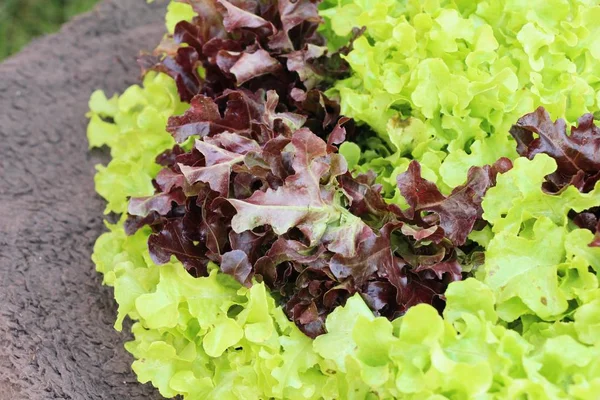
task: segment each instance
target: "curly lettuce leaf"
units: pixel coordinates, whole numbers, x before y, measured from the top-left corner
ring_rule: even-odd
[[[484,218],[492,224],[494,236],[487,246],[485,265],[480,274],[481,279],[494,290],[498,299],[499,314],[505,321],[512,321],[524,315],[532,314],[544,320],[560,320],[579,305],[584,304],[586,293],[598,289],[598,281],[594,272],[598,270],[598,249],[587,246],[594,236],[590,231],[576,228],[568,217],[570,211],[578,212],[600,205],[600,186],[588,193],[581,193],[574,186],[570,186],[558,194],[545,193],[542,188],[542,182],[557,169],[557,163],[546,154],[538,154],[531,160],[520,158],[516,160],[512,170],[498,177],[497,185],[489,190],[483,202]]]
[[[416,159],[428,168],[429,178],[447,193],[464,181],[469,168],[493,163],[501,157],[515,158],[517,154],[509,130],[516,120],[537,106],[543,106],[554,116],[573,122],[581,115],[599,111],[599,82],[597,73],[600,57],[597,25],[592,22],[600,12],[600,6],[593,2],[559,0],[524,2],[405,1],[385,0],[375,2],[342,0],[322,2],[320,9],[326,23],[323,33],[332,42],[349,36],[352,27],[366,27],[364,34],[355,41],[352,51],[345,57],[353,74],[339,82],[327,93],[341,100],[342,114],[368,125],[383,139],[392,154],[383,153],[371,143],[363,143],[361,172],[374,169],[389,201],[401,202],[393,183],[396,176],[405,171],[410,159]],[[374,148],[379,154],[368,154]]]
[[[464,398],[483,396],[492,399],[509,399],[533,393],[539,398],[562,398],[593,399],[597,385],[598,358],[600,347],[596,334],[598,322],[595,317],[600,290],[586,291],[587,303],[576,311],[571,323],[534,322],[529,324],[524,336],[497,323],[499,315],[495,291],[483,283],[474,279],[453,283],[446,292],[447,302],[443,319],[432,306],[422,305],[413,307],[402,317],[392,322],[375,316],[359,295],[352,296],[344,307],[338,307],[326,320],[327,333],[314,340],[307,338],[284,314],[264,285],[256,283],[248,290],[211,265],[209,277],[193,278],[176,262],[160,267],[152,263],[144,243],[150,232],[145,229],[126,237],[121,226],[104,235],[96,248],[94,256],[106,273],[107,284],[125,286],[134,278],[142,289],[128,293],[129,299],[125,302],[117,298],[126,315],[138,322],[132,328],[135,339],[125,346],[136,358],[133,367],[141,382],[152,382],[166,398],[181,394],[186,400],[207,399],[251,399],[259,397],[294,399],[337,399],[360,395],[366,398],[398,398],[417,399],[451,393]],[[128,257],[127,263],[136,265],[124,273],[114,273],[111,255],[118,258]],[[583,257],[590,248],[582,246],[569,250],[575,256]]]
[[[184,111],[188,106],[180,102],[173,80],[162,74],[150,73],[144,78],[143,87],[135,85],[130,87],[121,95],[109,99],[100,91],[95,92],[90,99],[90,121],[87,132],[90,147],[109,146],[112,159],[107,166],[98,165],[95,180],[97,192],[107,200],[106,212],[122,213],[127,211],[127,196],[140,197],[152,195],[154,191],[151,180],[161,168],[155,162],[156,155],[173,146],[174,141],[165,131],[166,122],[170,116]]]

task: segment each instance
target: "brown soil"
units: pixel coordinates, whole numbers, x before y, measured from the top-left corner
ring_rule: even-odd
[[[164,1],[149,6],[142,0],[105,0],[93,11],[67,24],[59,33],[36,41],[19,54],[0,64],[0,399],[20,400],[55,399],[125,399],[159,399],[158,393],[148,385],[139,385],[130,369],[132,358],[123,348],[123,343],[130,338],[113,330],[116,311],[111,290],[103,287],[90,259],[93,243],[103,230],[102,215],[105,202],[95,194],[93,183],[94,165],[107,157],[104,153],[89,153],[85,136],[87,101],[94,88],[102,88],[109,95],[124,89],[140,76],[134,59],[140,49],[152,49],[163,33]]]

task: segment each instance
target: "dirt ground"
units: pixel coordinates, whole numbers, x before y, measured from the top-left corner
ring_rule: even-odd
[[[102,224],[104,201],[95,194],[93,183],[94,165],[107,157],[100,152],[88,152],[85,135],[88,98],[94,89],[104,89],[108,95],[121,91],[140,77],[135,58],[140,49],[152,49],[163,33],[164,1],[148,6],[144,0],[105,0],[93,11],[72,21],[57,34],[37,40],[20,53],[0,64],[0,399],[20,400],[55,399],[110,400],[158,399],[160,395],[149,385],[140,385],[130,370],[131,358],[122,345],[129,337],[112,329],[116,311],[111,290],[102,286],[90,258],[94,241],[104,229]]]

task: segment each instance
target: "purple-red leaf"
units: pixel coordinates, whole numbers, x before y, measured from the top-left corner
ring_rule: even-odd
[[[276,90],[279,95],[287,98],[293,89],[304,91],[319,87],[327,80],[340,79],[349,71],[347,64],[338,53],[329,54],[323,37],[316,31],[322,22],[317,9],[318,0],[268,0],[260,2],[253,0],[186,0],[198,14],[191,22],[183,21],[177,24],[173,35],[165,39],[153,54],[141,57],[140,62],[143,71],[153,70],[167,73],[175,79],[182,100],[190,101],[197,93],[216,99],[228,89],[242,87],[253,91],[262,90]],[[347,52],[348,46],[340,51]]]
[[[243,53],[229,70],[236,78],[236,84],[239,86],[250,80],[266,74],[270,74],[279,71],[282,67],[279,61],[269,55],[267,51],[260,49],[252,53]]]
[[[590,192],[596,185],[600,179],[600,130],[594,123],[594,114],[586,114],[579,118],[577,126],[570,127],[571,134],[567,134],[567,126],[565,120],[559,119],[553,122],[549,114],[543,107],[539,107],[535,112],[525,115],[511,128],[510,132],[517,142],[517,150],[520,155],[532,159],[536,154],[545,153],[556,161],[557,167],[556,171],[546,177],[543,188],[547,193],[559,193],[568,186],[573,185],[580,191],[584,193]],[[600,247],[600,208],[594,208],[571,216],[579,227],[588,229],[595,233],[595,238],[589,245],[593,247]]]
[[[223,272],[233,276],[235,279],[243,285],[249,287],[251,286],[252,270],[252,266],[249,261],[246,253],[240,250],[233,250],[222,255],[220,267]]]
[[[183,224],[181,219],[174,219],[166,222],[163,228],[159,233],[151,235],[148,241],[148,245],[151,258],[156,264],[164,264],[170,261],[171,256],[176,256],[177,259],[183,263],[187,270],[192,271],[197,275],[205,275],[208,260],[205,256],[206,248],[200,244],[196,245],[191,241],[184,237],[183,230]]]
[[[286,178],[284,185],[274,190],[258,191],[249,198],[243,200],[237,199],[228,199],[237,212],[232,221],[232,229],[238,233],[264,225],[270,226],[276,234],[283,235],[293,227],[297,227],[312,244],[322,241],[335,250],[350,254],[354,252],[354,245],[357,236],[365,226],[359,219],[346,212],[339,201],[339,192],[336,185],[322,185],[322,179],[327,175],[332,179],[346,171],[345,161],[336,154],[328,154],[326,143],[305,128],[295,132],[292,137],[292,145],[294,149],[292,164],[295,174]]]
[[[175,139],[179,143],[183,143],[188,137],[196,135],[202,137],[216,131],[223,131],[228,130],[227,121],[223,121],[216,103],[209,97],[198,95],[192,100],[190,109],[184,115],[171,117],[167,126],[167,130],[172,133]]]
[[[232,152],[224,149],[218,146],[201,141],[196,141],[196,149],[204,155],[206,166],[194,167],[190,167],[180,164],[178,165],[182,173],[189,184],[193,184],[199,182],[204,182],[208,184],[212,190],[217,192],[226,197],[229,190],[231,170],[233,165],[244,161],[244,155]]]
[[[422,178],[420,166],[415,160],[411,162],[407,171],[397,177],[399,190],[411,208],[407,211],[408,218],[412,219],[424,211],[434,213],[422,217],[429,226],[439,224],[444,231],[446,237],[453,241],[454,245],[463,245],[477,220],[481,218],[482,212],[481,203],[484,195],[489,188],[495,184],[495,178],[498,173],[507,171],[512,165],[508,159],[501,159],[494,166],[472,167],[469,171],[466,183],[454,189],[448,197],[444,196],[439,190],[435,184]]]
[[[331,260],[330,265],[330,270],[339,281],[352,276],[359,286],[366,282],[367,278],[380,269],[391,269],[394,262],[393,253],[390,245],[389,238],[376,234],[371,231],[363,239],[360,243],[357,252],[353,256],[347,257],[337,253]]]
[[[147,216],[150,212],[154,211],[162,215],[166,215],[172,210],[173,204],[177,205],[181,205],[185,204],[186,196],[180,188],[176,188],[171,191],[161,193],[151,196],[131,199],[128,205],[128,214],[143,217]]]
[[[510,132],[517,142],[517,150],[520,155],[532,159],[536,154],[544,153],[555,159],[557,163],[557,170],[548,176],[545,189],[551,192],[557,192],[569,185],[575,185],[580,191],[587,192],[593,189],[600,178],[600,129],[594,125],[592,114],[585,114],[579,119],[577,127],[571,127],[571,135],[567,134],[566,121],[559,119],[553,122],[549,114],[544,108],[540,107],[534,112],[524,116],[511,128]]]
[[[294,28],[302,24],[311,24],[314,30],[322,20],[318,13],[317,4],[314,0],[281,0],[277,2],[280,20],[283,28],[272,37],[269,42],[269,47],[273,49],[290,50],[294,50],[293,38],[290,37],[290,31]],[[308,32],[303,32],[308,38],[312,33],[309,27]]]
[[[442,281],[444,274],[448,274],[450,281],[456,281],[462,279],[462,269],[459,263],[454,259],[448,261],[444,261],[430,265],[422,264],[414,270],[415,273],[419,273],[422,277],[426,272],[431,273],[435,275],[435,277],[430,275],[427,279],[433,279],[436,277]]]
[[[224,25],[227,31],[230,32],[234,31],[240,28],[265,28],[271,32],[271,33],[275,31],[275,27],[268,21],[254,13],[255,10],[246,10],[237,6],[226,0],[216,0],[225,8],[224,17]],[[243,1],[241,3],[246,3],[255,7],[257,2]]]

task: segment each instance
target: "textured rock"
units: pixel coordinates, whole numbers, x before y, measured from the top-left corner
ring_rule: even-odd
[[[130,369],[131,357],[122,347],[129,337],[112,330],[116,312],[111,291],[103,287],[90,259],[93,243],[103,230],[102,217],[105,202],[95,194],[93,185],[94,165],[107,157],[100,152],[89,154],[85,137],[87,101],[94,88],[104,89],[108,95],[123,90],[140,76],[134,59],[140,49],[152,49],[163,33],[164,2],[148,5],[142,0],[105,0],[93,11],[67,24],[59,33],[36,41],[19,54],[0,64],[0,399],[20,400],[51,399],[159,399],[159,395],[151,386],[138,384]]]

